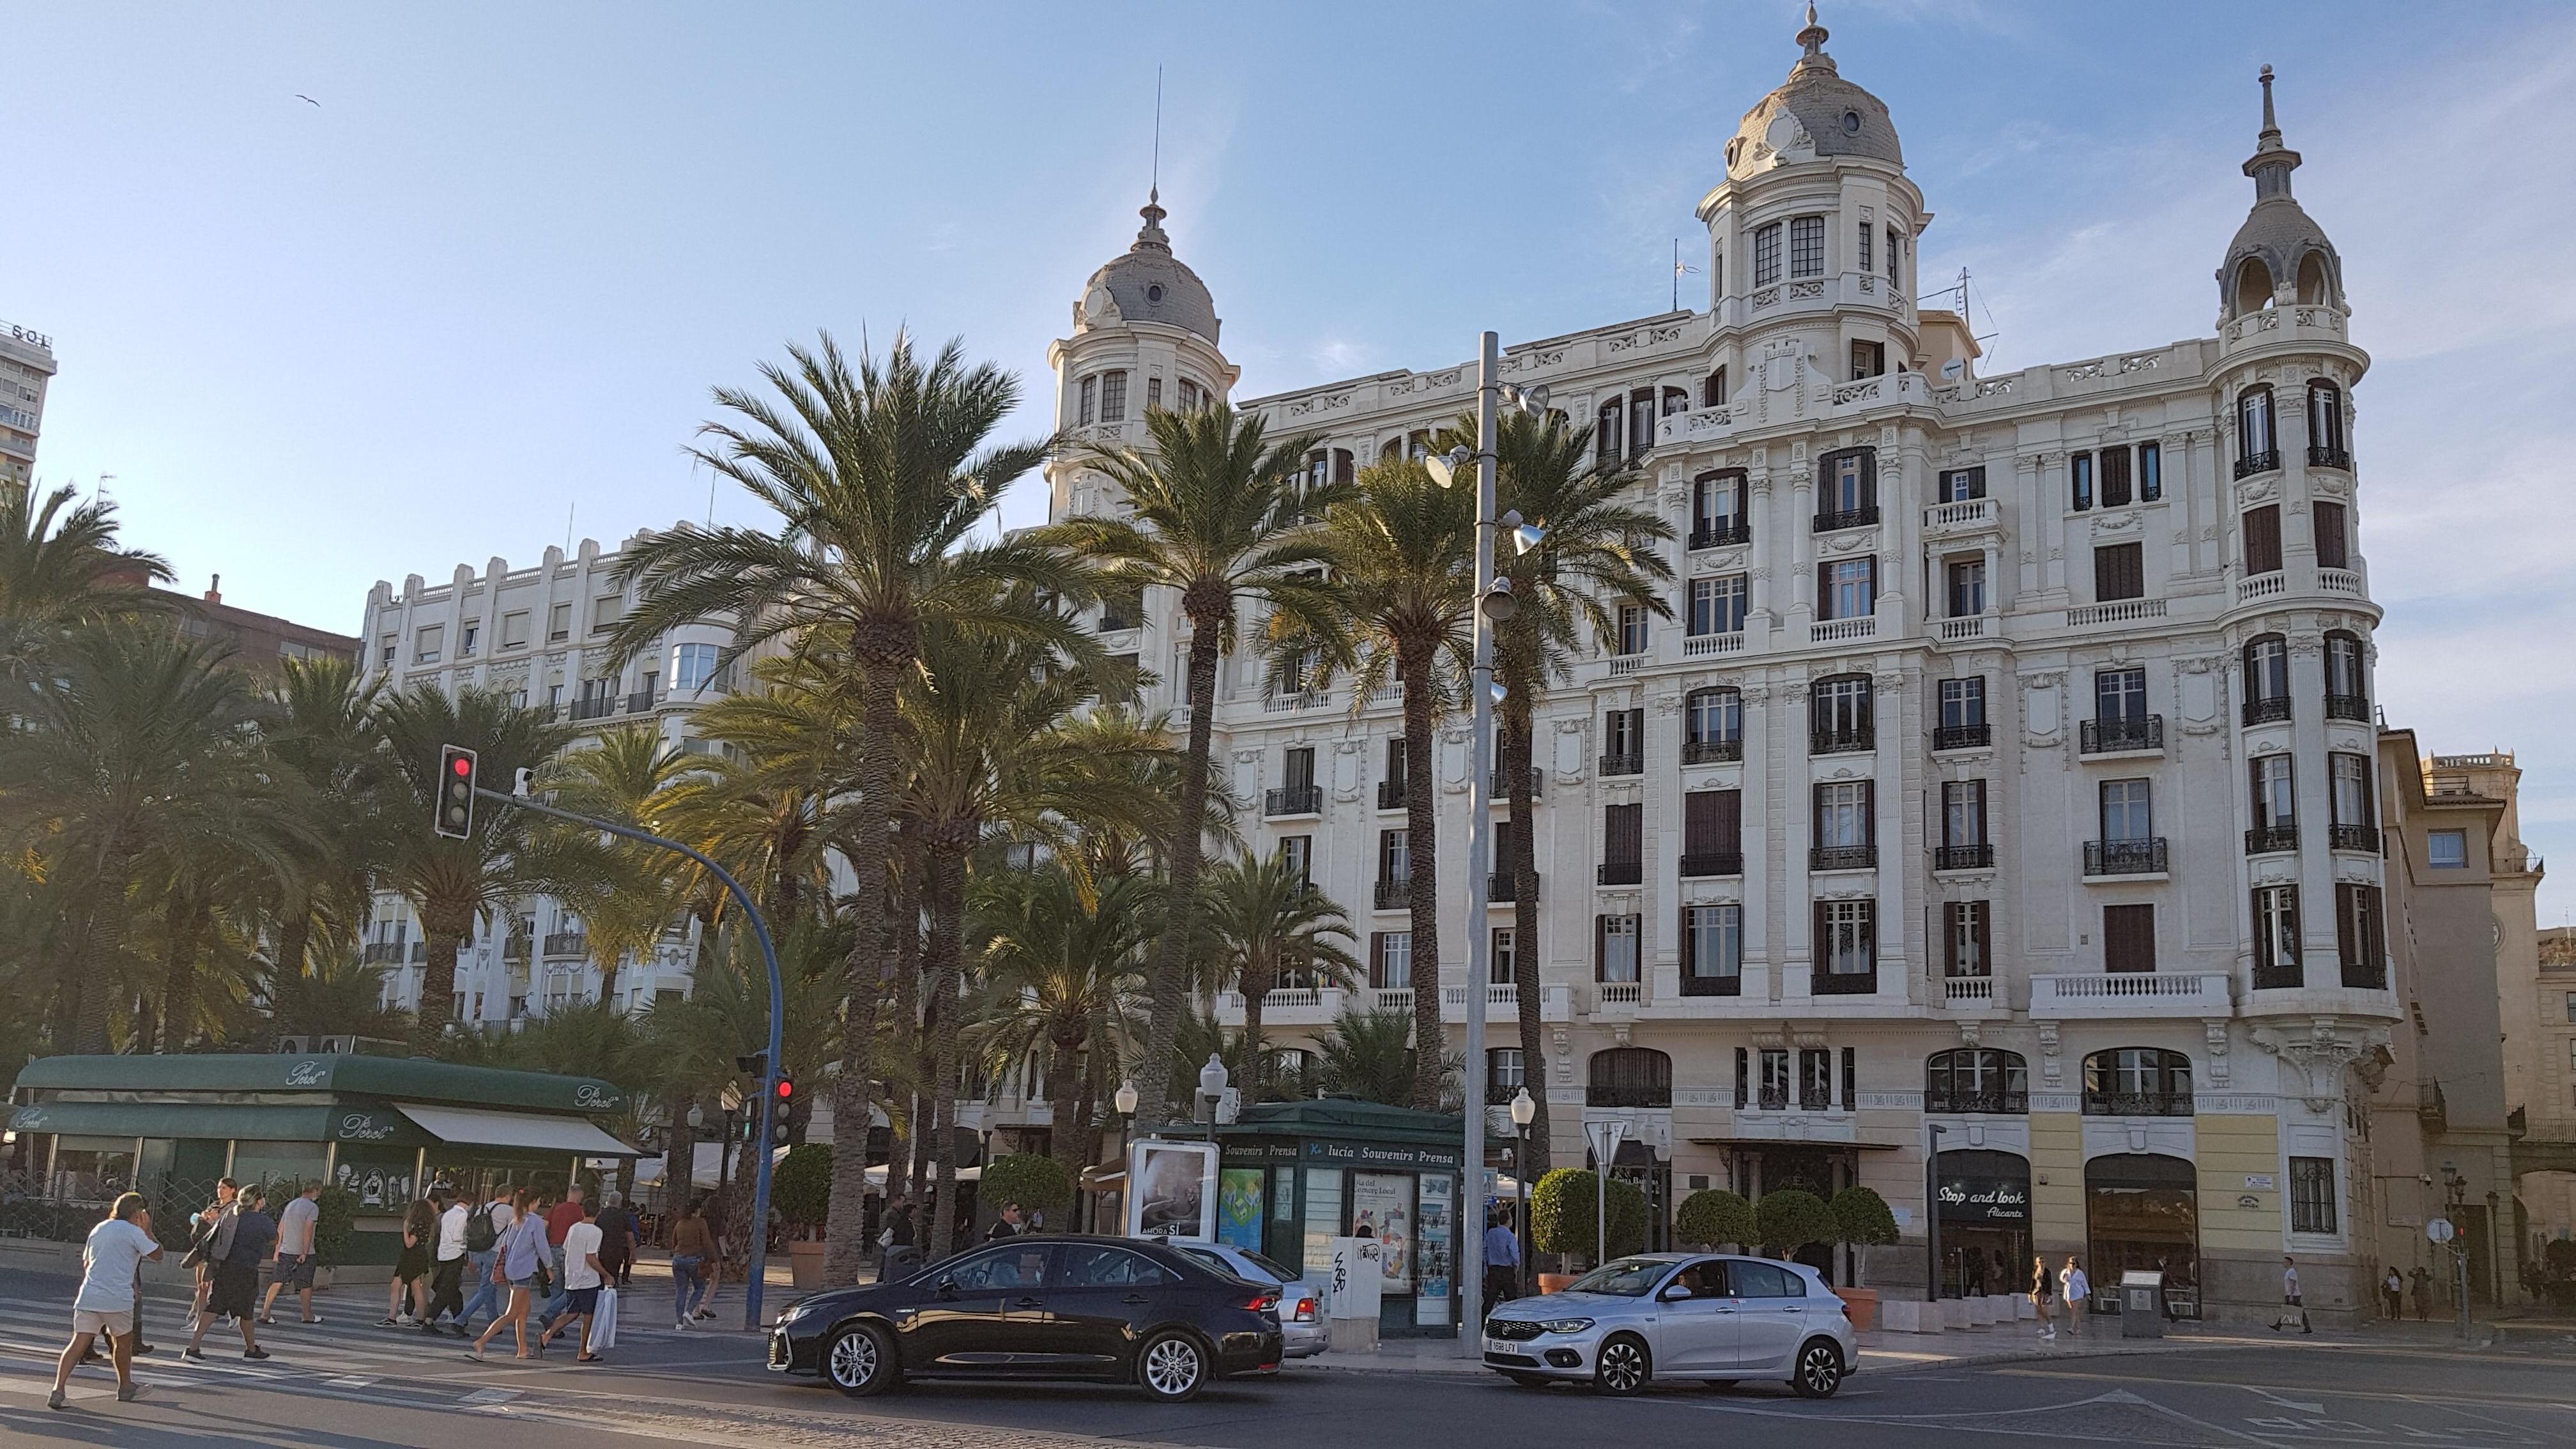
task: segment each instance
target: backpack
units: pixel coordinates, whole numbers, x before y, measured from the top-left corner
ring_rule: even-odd
[[[498,1233],[491,1220],[489,1203],[469,1216],[464,1233],[465,1246],[469,1252],[486,1252],[494,1250],[498,1239]]]

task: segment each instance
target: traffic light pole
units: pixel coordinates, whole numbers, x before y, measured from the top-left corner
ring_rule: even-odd
[[[783,986],[780,968],[762,914],[739,882],[721,866],[690,846],[617,822],[582,815],[477,785],[473,793],[489,800],[682,854],[708,870],[719,880],[750,922],[766,967],[769,991],[768,1032],[760,1092],[758,1144],[746,1280],[745,1329],[756,1331],[760,1328],[765,1282],[765,1244],[773,1162],[773,1143],[783,1040]],[[865,1123],[859,1125],[863,1146]],[[683,1175],[684,1191],[690,1180]],[[671,1164],[666,1163],[666,1184]]]

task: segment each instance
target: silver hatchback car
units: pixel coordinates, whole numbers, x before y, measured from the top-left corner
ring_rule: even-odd
[[[1723,1387],[1745,1379],[1786,1380],[1801,1397],[1828,1398],[1857,1367],[1856,1335],[1841,1303],[1814,1270],[1793,1262],[1725,1255],[1666,1253],[1622,1257],[1586,1274],[1560,1292],[1500,1304],[1483,1324],[1483,1362],[1520,1385],[1535,1387],[1557,1381],[1590,1382],[1603,1392],[1633,1395],[1657,1379],[1697,1380]]]

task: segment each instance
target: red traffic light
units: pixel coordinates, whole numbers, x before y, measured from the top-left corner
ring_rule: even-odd
[[[475,763],[470,757],[460,754],[451,759],[450,768],[452,773],[461,778],[470,778],[474,771]]]
[[[783,1077],[776,1083],[775,1090],[776,1096],[782,1103],[792,1100],[794,1092],[794,1084],[792,1079]]]

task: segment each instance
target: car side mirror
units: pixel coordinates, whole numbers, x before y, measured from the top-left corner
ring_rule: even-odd
[[[1694,1297],[1693,1291],[1685,1286],[1677,1284],[1666,1287],[1659,1295],[1660,1301],[1669,1302],[1687,1301]]]
[[[937,1279],[934,1286],[943,1297],[955,1297],[957,1290],[957,1284],[952,1275],[942,1274]]]

